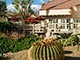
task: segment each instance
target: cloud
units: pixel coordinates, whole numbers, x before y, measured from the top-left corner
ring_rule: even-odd
[[[39,11],[41,9],[41,5],[35,4],[34,4],[30,7],[35,11]]]
[[[46,3],[42,0],[40,0],[41,3]]]
[[[35,4],[31,5],[31,7],[33,10],[34,11],[40,11],[38,10],[42,7],[40,6],[42,5]],[[7,10],[10,11],[16,11],[15,7],[11,4],[10,4],[8,5],[7,6]]]
[[[7,10],[10,11],[16,11],[15,7],[11,4],[10,4],[8,5],[7,6]]]

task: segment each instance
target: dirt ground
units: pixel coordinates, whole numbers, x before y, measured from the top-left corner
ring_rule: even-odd
[[[65,60],[80,60],[80,45],[79,48],[79,52],[78,50],[78,46],[67,46],[69,47],[64,47]]]
[[[80,47],[78,52],[77,47],[78,46],[69,46],[67,47],[63,47],[64,51],[65,59],[63,60],[80,60]],[[27,50],[23,50],[25,51],[21,51],[16,53],[11,53],[11,52],[4,54],[4,57],[6,58],[2,59],[4,58],[0,59],[1,60],[28,60],[27,56],[28,58]]]

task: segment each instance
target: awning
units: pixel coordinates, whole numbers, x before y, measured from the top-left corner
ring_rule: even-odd
[[[25,22],[35,23],[36,21],[34,17],[29,17],[25,19]]]
[[[8,17],[8,20],[18,21],[20,18],[21,17],[14,15],[16,16],[10,17]]]
[[[39,16],[34,19],[38,20],[45,20],[46,18],[42,16]]]

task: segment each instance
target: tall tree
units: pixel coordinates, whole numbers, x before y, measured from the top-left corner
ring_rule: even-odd
[[[28,18],[28,15],[33,13],[33,12],[30,6],[32,5],[33,0],[13,0],[13,4],[21,18],[22,22],[23,30],[24,37],[25,35],[25,21],[24,21],[27,16]]]
[[[6,15],[5,14],[5,12],[7,8],[6,7],[6,0],[0,0],[0,16]]]

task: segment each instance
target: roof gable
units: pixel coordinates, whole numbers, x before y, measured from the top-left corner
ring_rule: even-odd
[[[42,6],[41,10],[54,9],[68,9],[74,6],[79,5],[80,5],[80,0],[54,0],[52,1],[47,3]]]
[[[49,9],[50,8],[62,3],[66,2],[68,0],[53,0],[53,1],[43,4],[41,10]]]
[[[77,0],[71,0],[67,2],[56,6],[57,7],[50,8],[53,9],[69,9],[75,6],[80,5],[80,0],[75,1]]]

